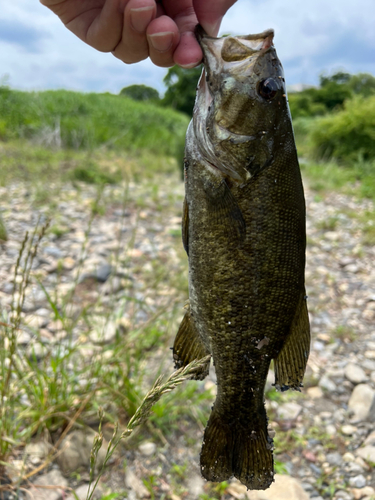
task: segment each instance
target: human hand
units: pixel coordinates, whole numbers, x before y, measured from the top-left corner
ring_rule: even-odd
[[[198,21],[211,36],[217,36],[223,15],[237,0],[164,0],[157,3],[153,0],[40,0],[41,3],[49,8],[59,17],[66,27],[87,44],[102,52],[110,52],[125,63],[136,63],[149,57],[156,66],[167,67],[177,64],[183,67],[194,67],[202,60],[202,51],[194,35],[194,29]]]

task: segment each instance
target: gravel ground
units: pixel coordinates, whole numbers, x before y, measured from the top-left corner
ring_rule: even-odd
[[[95,494],[97,499],[116,491],[118,498],[196,499],[207,498],[237,499],[330,498],[346,500],[374,499],[375,482],[375,247],[370,245],[364,220],[374,207],[369,200],[357,200],[335,192],[322,196],[306,189],[308,239],[306,281],[313,340],[304,389],[299,393],[278,394],[268,386],[267,407],[271,426],[276,432],[275,457],[280,474],[271,489],[261,493],[249,492],[235,480],[215,491],[199,475],[198,463],[203,427],[196,422],[185,421],[178,429],[158,438],[152,433],[115,455]],[[57,290],[61,296],[75,286],[76,296],[70,312],[72,316],[100,299],[100,308],[113,307],[131,283],[134,295],[147,306],[134,309],[133,301],[121,314],[135,326],[147,322],[157,309],[176,302],[182,308],[186,295],[186,263],[179,238],[183,186],[173,179],[165,180],[158,187],[130,185],[128,200],[123,204],[123,191],[118,187],[107,187],[95,208],[96,215],[92,221],[93,204],[97,196],[95,188],[64,186],[53,206],[35,206],[32,190],[20,184],[0,189],[1,208],[9,239],[0,245],[0,305],[4,310],[9,307],[14,286],[12,279],[20,245],[26,231],[32,231],[38,219],[52,215],[52,230],[43,241],[33,267],[48,291]],[[70,443],[56,461],[16,492],[6,493],[6,497],[56,500],[70,498],[74,489],[79,498],[85,498],[88,478],[87,467],[72,475],[89,462],[92,434],[87,430],[77,429],[67,437]],[[45,294],[39,285],[33,281],[23,307],[24,327],[18,340],[24,349],[39,349],[38,356],[43,356],[43,345],[63,339],[66,334],[61,324],[51,317]],[[104,330],[92,328],[83,337],[88,346],[109,343],[116,334],[116,324],[111,319]],[[26,448],[28,468],[32,469],[41,464],[48,451],[48,445],[39,438]],[[155,367],[162,360],[165,372],[172,372],[172,362],[166,345],[156,353]],[[158,272],[158,262],[168,269],[172,285],[163,278],[152,289],[149,279]],[[22,464],[23,449],[15,452],[12,459],[15,472],[7,474],[14,481]],[[214,373],[202,383],[202,389],[214,390]],[[82,343],[82,331],[78,325],[74,334]],[[152,362],[149,368],[150,380],[155,379]],[[35,328],[40,332],[39,340],[34,336]]]

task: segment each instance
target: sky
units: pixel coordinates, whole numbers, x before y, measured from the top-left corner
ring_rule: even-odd
[[[257,33],[269,28],[275,29],[274,44],[284,67],[287,84],[291,85],[300,83],[316,85],[322,72],[330,73],[343,69],[351,73],[366,72],[375,74],[375,17],[374,0],[246,0],[238,0],[225,16],[220,33],[242,34]],[[155,87],[161,94],[165,90],[163,79],[167,70],[155,66],[148,60],[132,65],[126,65],[109,54],[103,54],[86,45],[67,30],[56,16],[36,0],[0,0],[0,83],[5,82],[13,88],[25,90],[38,90],[63,88],[71,90],[118,93],[123,87],[133,84],[143,84]]]

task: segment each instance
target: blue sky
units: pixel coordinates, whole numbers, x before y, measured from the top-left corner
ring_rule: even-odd
[[[227,14],[222,25],[221,33],[245,34],[259,32],[271,27],[275,29],[275,46],[285,69],[287,84],[305,83],[317,84],[320,73],[343,69],[352,73],[363,72],[375,73],[375,17],[374,0],[304,0],[239,0]],[[164,92],[163,79],[167,69],[155,67],[149,60],[133,65],[125,65],[109,54],[100,53],[75,38],[50,11],[34,0],[0,0],[0,80],[8,75],[10,87],[29,90],[65,88],[84,91],[111,92],[118,93],[122,87],[135,83],[143,83]]]

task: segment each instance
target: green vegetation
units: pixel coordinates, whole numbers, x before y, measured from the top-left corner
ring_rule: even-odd
[[[109,94],[85,94],[63,90],[38,92],[22,92],[0,86],[0,139],[5,140],[21,138],[31,139],[35,143],[52,147],[91,150],[98,147],[103,147],[120,150],[149,152],[153,154],[171,156],[178,155],[188,122],[187,117],[170,109],[164,108],[151,103],[137,102],[125,96],[117,96]]]
[[[191,117],[194,105],[197,85],[202,70],[201,66],[189,69],[185,69],[178,66],[174,66],[168,70],[167,74],[163,80],[167,87],[162,103],[164,106],[168,106],[184,113]]]
[[[135,84],[124,88],[120,91],[120,95],[128,97],[136,101],[155,101],[155,102],[160,100],[159,94],[157,90],[151,87],[144,85]]]

